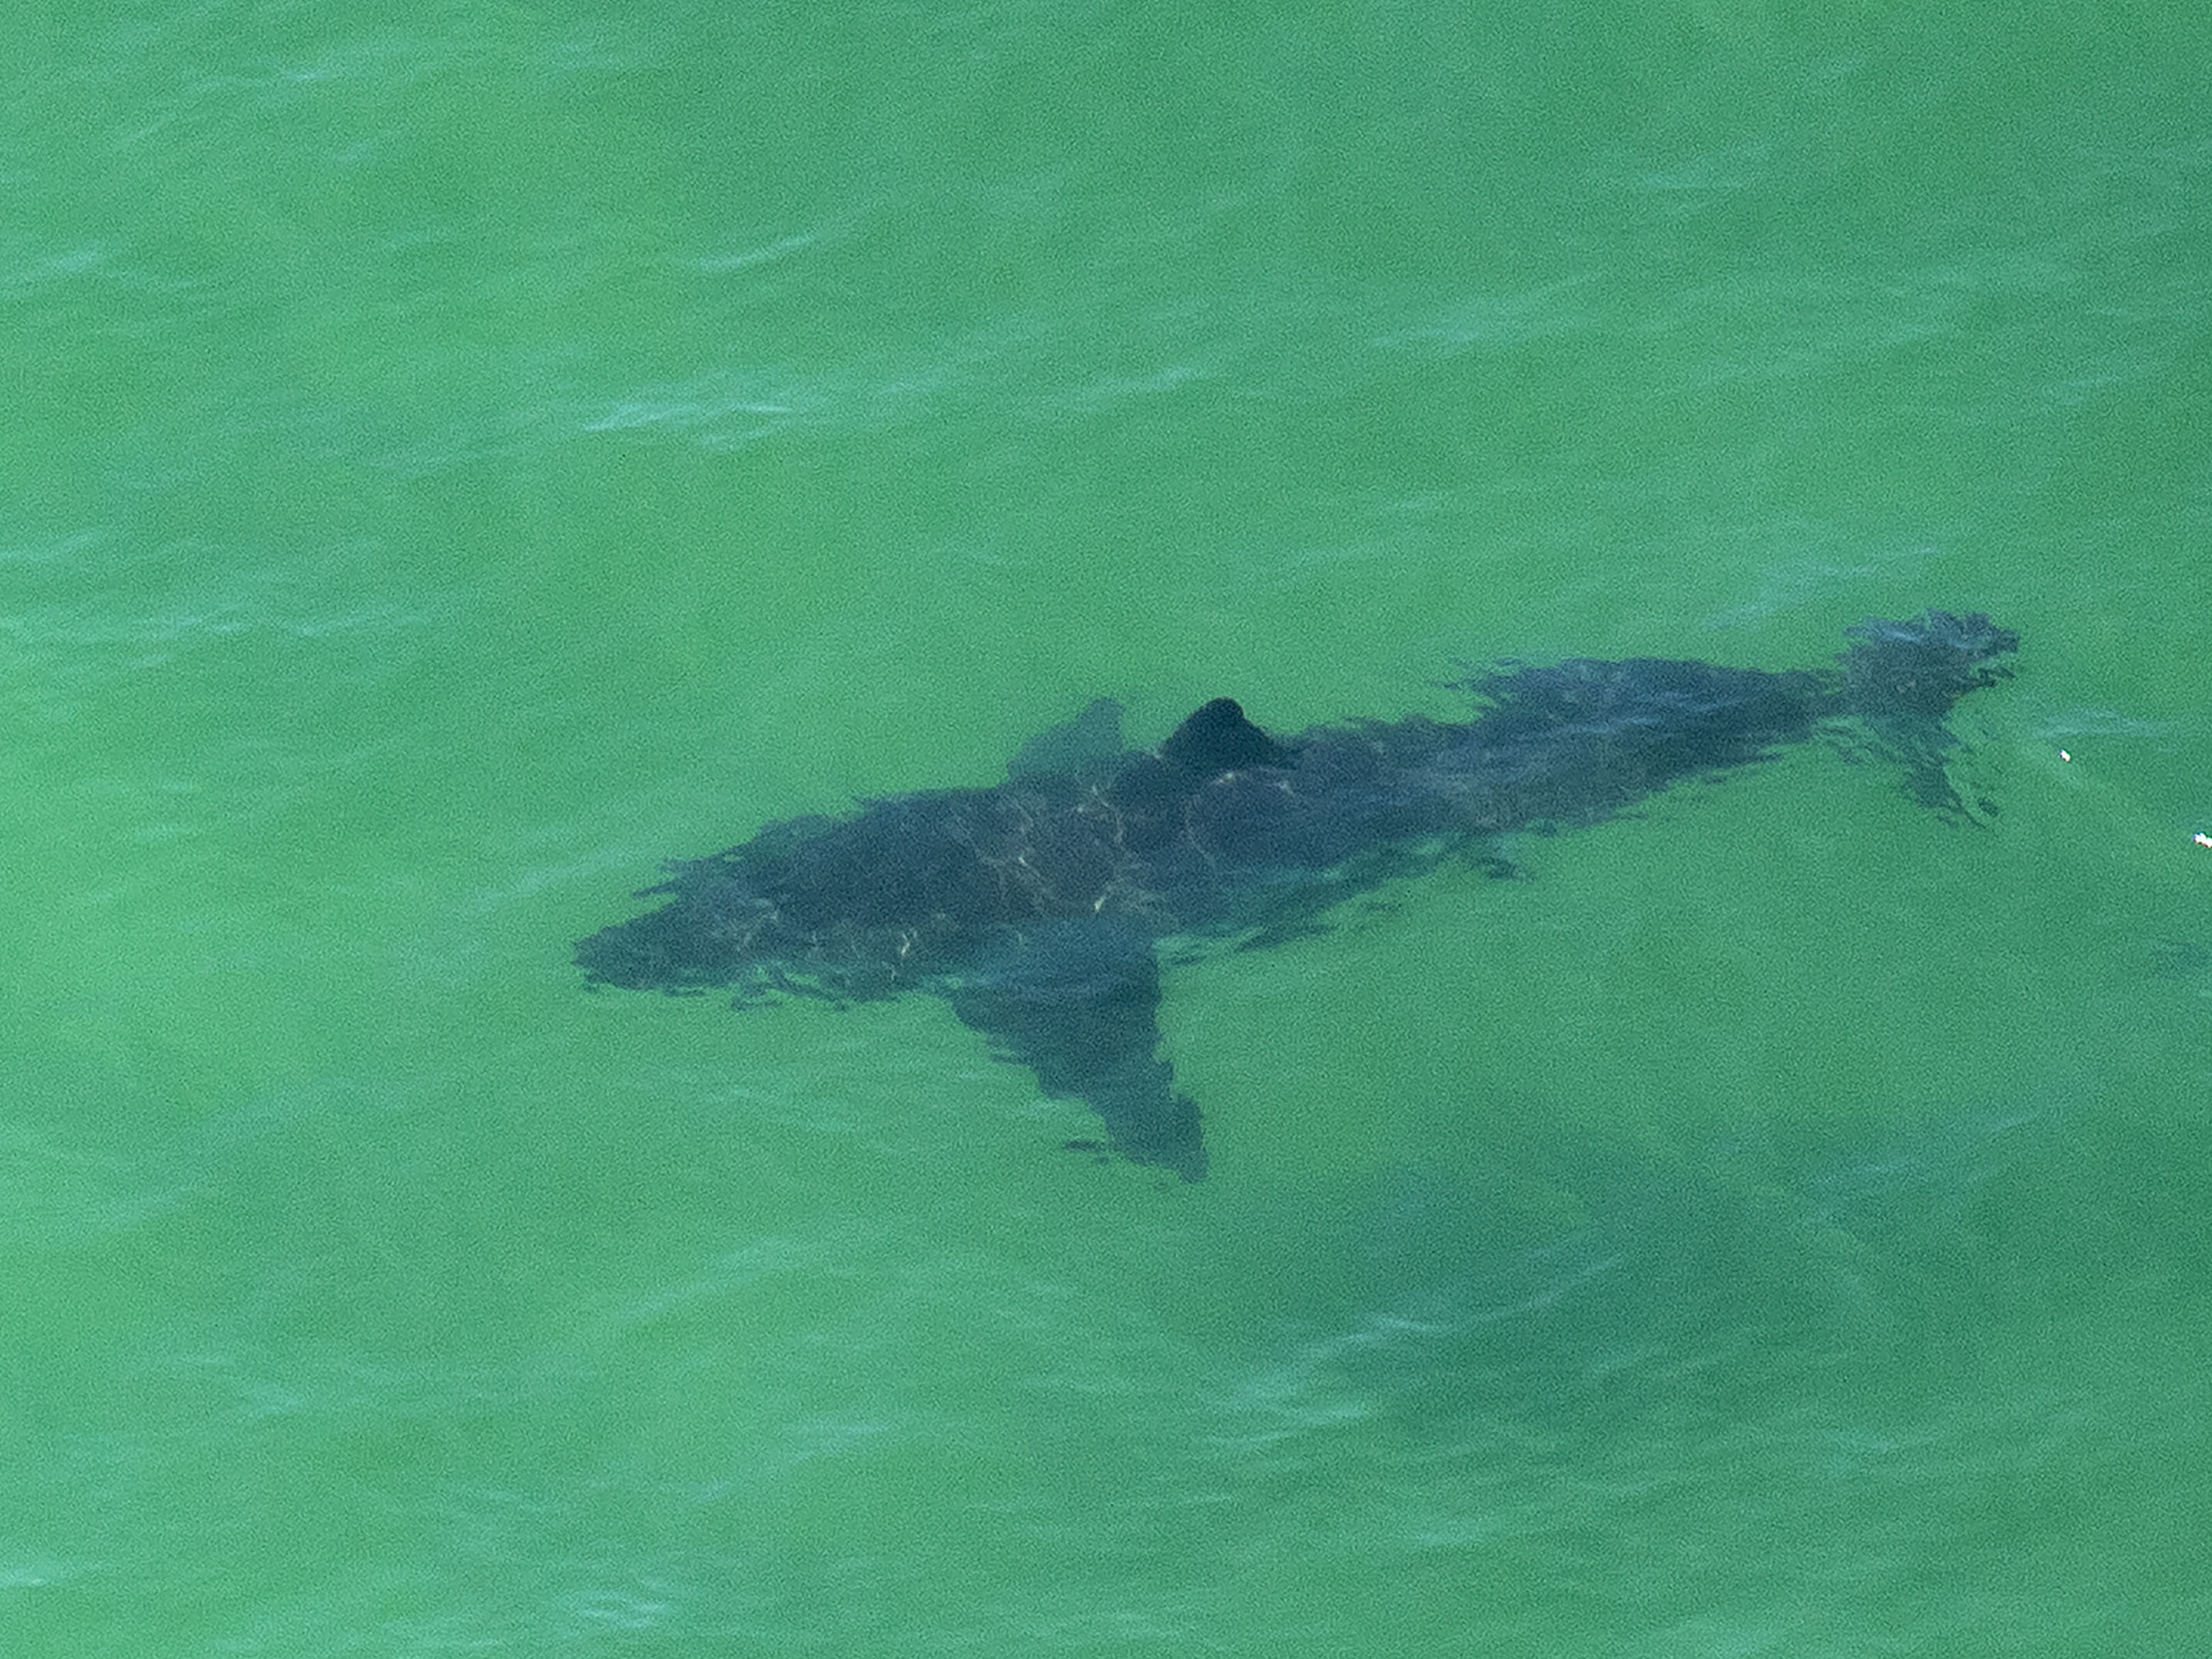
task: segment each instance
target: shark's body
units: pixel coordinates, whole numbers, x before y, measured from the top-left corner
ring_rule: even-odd
[[[1168,936],[1284,929],[1352,893],[1517,828],[1589,825],[1680,779],[1741,767],[1823,728],[1856,731],[1904,763],[1915,796],[1941,811],[1964,810],[1943,771],[1952,702],[2006,675],[2017,637],[1981,617],[1931,611],[1908,621],[1860,623],[1835,668],[1774,672],[1658,658],[1500,668],[1468,682],[1479,708],[1465,722],[1415,718],[1320,726],[1285,739],[1268,736],[1227,698],[1204,704],[1154,751],[1123,750],[1117,706],[1103,701],[1025,747],[999,786],[923,792],[872,801],[848,817],[782,820],[724,853],[672,865],[663,907],[579,942],[576,957],[592,982],[683,992],[728,986],[743,997],[776,988],[858,1000],[921,988],[949,998],[957,1016],[1034,1071],[1047,1093],[1082,1097],[1102,1115],[1113,1149],[1196,1180],[1206,1168],[1199,1113],[1156,1053],[1160,981],[1154,945]]]

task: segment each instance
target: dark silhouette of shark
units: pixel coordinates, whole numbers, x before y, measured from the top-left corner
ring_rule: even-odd
[[[1912,619],[1856,624],[1834,667],[1776,672],[1660,658],[1501,665],[1460,683],[1476,702],[1470,720],[1352,720],[1279,738],[1260,729],[1227,697],[1199,707],[1154,750],[1124,750],[1118,705],[1104,699],[1024,747],[998,786],[921,792],[870,801],[850,817],[785,819],[721,854],[671,864],[663,907],[578,942],[575,957],[592,983],[684,993],[734,987],[739,1001],[778,990],[853,1001],[929,990],[1055,1096],[1081,1097],[1100,1114],[1111,1149],[1196,1181],[1207,1165],[1199,1112],[1157,1053],[1161,939],[1239,934],[1262,944],[1310,928],[1328,906],[1387,879],[1485,850],[1503,832],[1594,824],[1678,781],[1742,768],[1817,732],[1898,761],[1914,798],[1950,817],[1972,816],[1947,777],[1948,710],[1960,696],[2007,677],[2018,636],[1982,617],[1931,611]]]

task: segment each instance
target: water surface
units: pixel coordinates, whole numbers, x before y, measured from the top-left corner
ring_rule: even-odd
[[[80,8],[12,32],[0,295],[15,418],[0,429],[0,763],[9,871],[0,1103],[0,1640],[24,1655],[923,1653],[2060,1654],[2176,1650],[2209,1623],[2206,1203],[2212,949],[2205,430],[2209,29],[2177,12],[2032,7],[1979,21],[1933,6],[1311,4],[1208,14],[1142,4],[586,9]],[[1522,879],[1447,869],[1288,947],[1172,967],[1163,1024],[1215,1155],[1200,1187],[1062,1151],[1092,1127],[930,1004],[759,1009],[582,992],[568,957],[658,866],[866,794],[994,778],[1024,738],[1108,693],[1147,741],[1217,694],[1272,727],[1452,706],[1438,681],[1495,656],[1676,654],[1779,668],[1826,659],[1851,621],[1936,605],[1986,610],[2023,634],[2020,678],[1961,711],[1983,824],[1932,817],[1881,764],[1813,749],[1611,825],[1506,848]]]

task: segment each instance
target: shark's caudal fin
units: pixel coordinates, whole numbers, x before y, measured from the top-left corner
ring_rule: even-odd
[[[1840,656],[1847,706],[1864,718],[1885,718],[1910,715],[1939,720],[1966,693],[1998,684],[2014,672],[2008,659],[2019,648],[2018,633],[1996,625],[1986,615],[1932,610],[1905,620],[1869,619],[1845,629],[1850,644]]]
[[[1850,645],[1838,657],[1842,682],[1837,700],[1841,710],[1865,728],[1875,750],[1903,770],[1907,791],[1917,802],[1956,820],[1973,816],[1948,775],[1946,762],[1960,742],[1946,720],[1953,704],[1969,693],[2011,678],[2019,635],[1996,624],[1984,614],[1930,610],[1907,620],[1869,619],[1845,630]],[[1986,802],[1980,802],[1983,813],[1995,810]]]

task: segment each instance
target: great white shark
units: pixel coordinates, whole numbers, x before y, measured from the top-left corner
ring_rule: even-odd
[[[1857,623],[1832,666],[1776,672],[1656,658],[1501,665],[1458,683],[1473,698],[1468,719],[1357,720],[1271,735],[1226,696],[1200,706],[1155,750],[1125,749],[1119,705],[1103,699],[1024,746],[996,786],[921,791],[866,802],[847,817],[782,819],[725,852],[668,864],[669,879],[639,893],[666,902],[578,942],[574,955],[591,984],[691,993],[731,988],[740,1002],[779,991],[860,1001],[918,989],[936,994],[1054,1096],[1080,1097],[1098,1113],[1112,1150],[1196,1181],[1207,1169],[1200,1112],[1158,1053],[1161,941],[1194,935],[1271,941],[1308,927],[1329,906],[1388,879],[1483,850],[1509,831],[1590,825],[1679,781],[1739,769],[1820,733],[1895,759],[1914,798],[1948,817],[1972,816],[1948,776],[1948,711],[1960,696],[2008,677],[2018,636],[1981,615],[1930,611],[1911,619]]]

